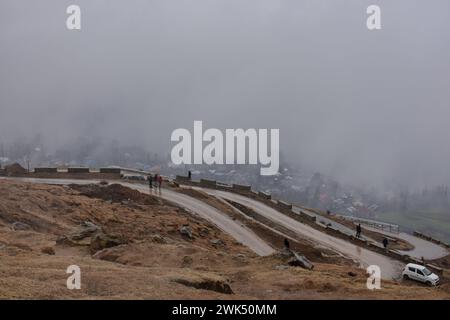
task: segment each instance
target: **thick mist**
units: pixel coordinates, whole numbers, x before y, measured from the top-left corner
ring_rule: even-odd
[[[366,28],[366,8],[374,1],[348,0],[301,1],[297,0],[164,0],[146,1],[105,0],[41,1],[1,0],[0,8],[0,141],[8,142],[41,134],[48,149],[72,143],[83,137],[105,141],[117,140],[124,144],[139,144],[154,152],[168,153],[171,147],[170,136],[174,128],[192,129],[194,120],[202,120],[206,128],[280,128],[281,151],[289,162],[332,175],[343,181],[381,186],[391,182],[418,186],[450,183],[450,40],[450,2],[446,0],[427,1],[419,0],[376,1],[381,8],[382,30],[370,31]],[[71,3],[81,6],[82,31],[66,30],[66,9]]]

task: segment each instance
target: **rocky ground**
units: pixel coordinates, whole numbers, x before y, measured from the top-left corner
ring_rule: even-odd
[[[314,264],[313,271],[288,265],[290,257],[281,252],[267,257],[259,257],[208,222],[191,214],[169,202],[117,185],[55,186],[31,184],[0,180],[0,298],[7,299],[25,298],[30,299],[429,299],[449,299],[449,287],[430,288],[413,283],[383,281],[381,290],[371,291],[366,288],[366,274],[346,259],[336,257],[307,243],[297,242],[294,248],[309,258]],[[81,290],[69,290],[66,286],[67,277],[66,270],[69,265],[78,265],[81,270]],[[265,230],[260,230],[259,234],[276,248],[281,248],[280,237]]]

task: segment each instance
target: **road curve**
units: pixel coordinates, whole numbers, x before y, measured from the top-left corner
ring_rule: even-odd
[[[253,232],[239,223],[239,221],[235,221],[228,216],[223,214],[215,208],[201,201],[189,196],[169,190],[163,189],[161,193],[151,193],[187,209],[192,212],[209,221],[225,232],[232,236],[236,240],[249,248],[257,254],[261,256],[270,255],[276,251]],[[71,184],[85,184],[98,183],[99,180],[62,179],[27,178],[5,178],[1,177],[0,179],[37,183],[64,185]],[[141,192],[149,194],[149,190],[147,186],[117,181],[112,182],[113,183],[118,183]]]
[[[360,262],[362,267],[366,267],[370,265],[376,265],[380,266],[382,278],[387,279],[398,278],[401,272],[403,265],[401,262],[383,255],[361,247],[341,239],[332,236],[301,223],[270,207],[259,201],[230,192],[208,189],[198,188],[212,195],[216,196],[236,202],[248,207],[264,217],[297,233],[297,234],[331,249],[339,252]]]
[[[396,250],[399,252],[406,255],[420,259],[423,257],[424,259],[429,260],[437,259],[448,255],[449,251],[444,247],[429,241],[424,240],[413,235],[408,234],[403,232],[397,233],[392,233],[382,230],[369,227],[362,225],[362,228],[384,234],[391,237],[403,239],[413,245],[415,249],[409,250]]]

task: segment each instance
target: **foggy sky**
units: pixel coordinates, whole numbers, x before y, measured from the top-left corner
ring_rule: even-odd
[[[81,136],[116,139],[125,144],[140,144],[154,151],[169,153],[171,147],[170,134],[176,127],[192,130],[193,120],[202,120],[206,128],[280,128],[281,151],[292,163],[333,175],[346,181],[379,185],[392,180],[407,184],[422,185],[450,183],[450,0],[401,0],[393,1],[331,0],[95,0],[47,1],[1,0],[0,5],[0,140],[5,141],[41,134],[50,148],[67,144]],[[366,27],[366,7],[371,4],[380,4],[382,12],[382,31],[369,31]],[[66,30],[66,7],[71,4],[79,4],[82,11],[82,31]]]

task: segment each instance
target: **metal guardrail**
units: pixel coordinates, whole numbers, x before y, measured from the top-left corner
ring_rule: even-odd
[[[338,216],[348,220],[350,220],[354,222],[363,224],[370,227],[393,233],[399,233],[400,229],[399,225],[395,224],[368,219],[342,215],[338,215]]]

